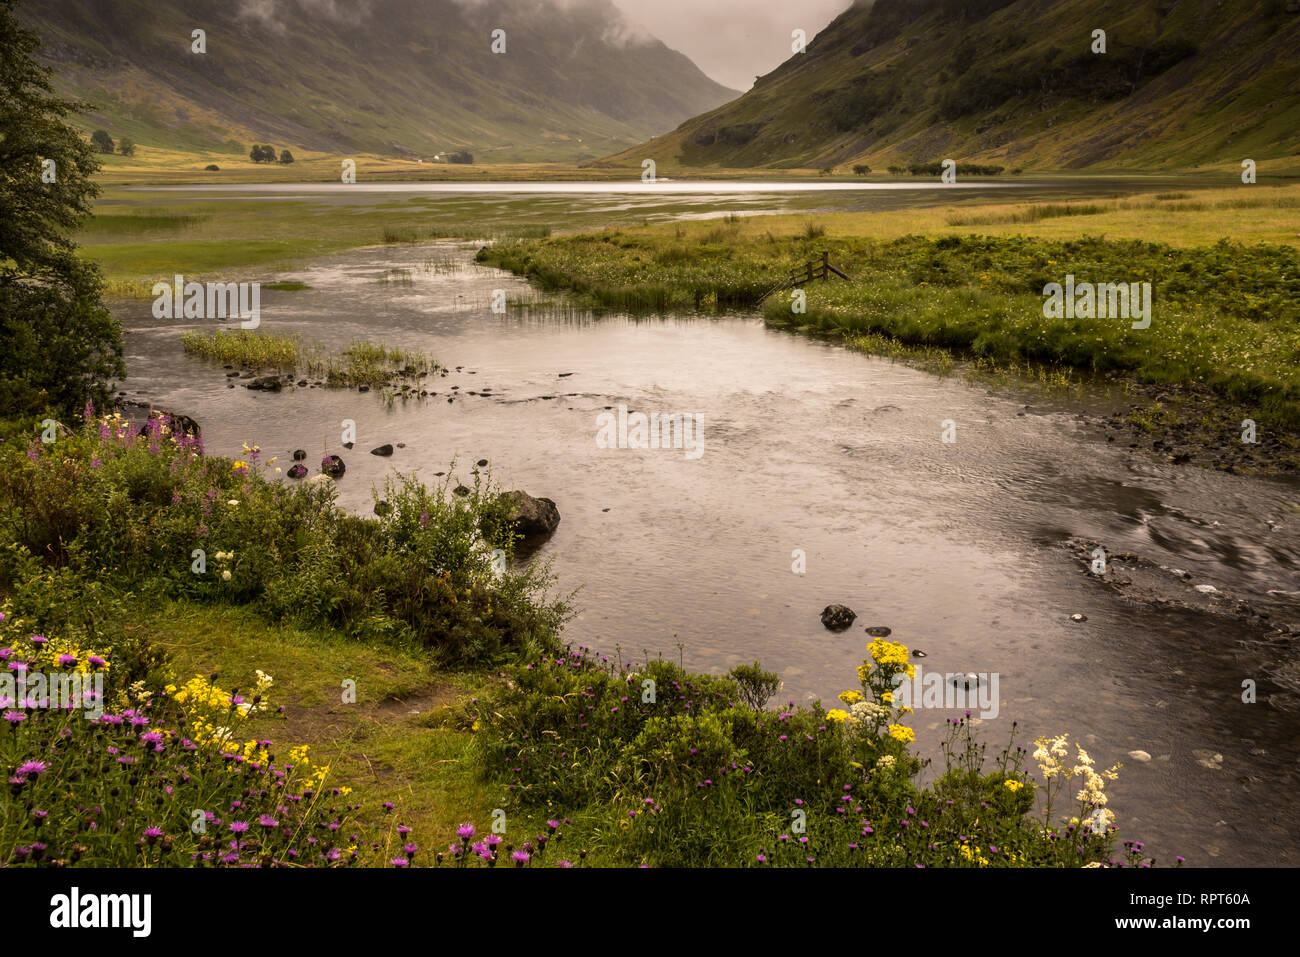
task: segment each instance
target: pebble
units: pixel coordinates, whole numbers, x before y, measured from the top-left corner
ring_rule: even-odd
[[[1077,613],[1070,616],[1071,620],[1077,622],[1082,622],[1087,621],[1087,616],[1082,614]]]
[[[1134,750],[1129,752],[1128,751],[1128,756],[1140,762],[1149,762],[1151,759],[1151,755],[1147,752],[1143,750]]]

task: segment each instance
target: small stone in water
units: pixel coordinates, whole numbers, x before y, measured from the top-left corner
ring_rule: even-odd
[[[888,637],[892,633],[892,629],[886,626],[871,626],[865,628],[865,633],[873,637],[882,638]]]
[[[1198,592],[1209,594],[1210,593],[1215,593],[1219,590],[1215,586],[1208,584],[1203,584],[1194,586]]]
[[[1143,750],[1134,750],[1129,752],[1128,751],[1128,756],[1140,762],[1147,762],[1151,760],[1151,755],[1147,752]]]
[[[1076,613],[1076,614],[1071,615],[1071,620],[1077,622],[1082,622],[1087,620],[1087,617],[1085,615]]]
[[[924,658],[928,656],[927,653],[918,649],[913,649],[911,653],[913,657]]]

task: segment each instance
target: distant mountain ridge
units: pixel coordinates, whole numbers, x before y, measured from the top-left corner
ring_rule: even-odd
[[[1101,166],[1155,169],[1300,155],[1300,3],[1295,0],[879,0],[856,3],[742,97],[685,122],[676,130],[596,164],[631,165],[652,157],[660,166],[794,168],[863,164],[881,172],[886,166],[953,158],[1012,167],[1068,169]],[[1093,52],[1094,30],[1105,30],[1105,53]]]
[[[58,71],[58,88],[95,104],[87,123],[147,144],[206,151],[263,141],[290,148],[428,157],[450,149],[466,149],[486,159],[570,159],[599,156],[642,140],[739,95],[706,77],[687,57],[634,30],[608,0],[93,0],[31,0],[19,6],[19,17],[46,42],[41,58]],[[192,30],[205,30],[207,53],[191,53]],[[493,30],[503,30],[504,53],[493,53]]]

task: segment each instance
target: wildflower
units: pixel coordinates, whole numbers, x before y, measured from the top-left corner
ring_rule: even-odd
[[[1024,786],[1022,782],[1012,779],[1008,779],[1004,781],[1004,786],[1010,791],[1014,793],[1021,789]]]
[[[527,851],[521,850],[517,850],[512,853],[511,857],[515,862],[517,867],[523,867],[530,859],[530,855]]]
[[[163,836],[162,830],[154,825],[142,831],[142,839],[150,845],[154,844],[157,840]]]
[[[913,729],[897,724],[891,724],[888,729],[889,735],[896,740],[905,743],[910,743],[915,741],[915,735]]]
[[[472,824],[465,824],[458,827],[457,832],[463,841],[468,842],[475,834],[475,829]]]
[[[850,713],[841,709],[831,709],[826,714],[827,719],[836,723],[843,723],[850,719]]]
[[[18,767],[16,771],[17,775],[32,781],[48,770],[49,764],[35,760],[26,762]]]

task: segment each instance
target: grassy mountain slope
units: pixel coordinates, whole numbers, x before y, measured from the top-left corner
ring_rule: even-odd
[[[315,0],[33,0],[20,8],[20,17],[45,40],[44,60],[58,70],[60,88],[95,104],[85,123],[146,145],[202,151],[226,148],[245,152],[251,142],[269,142],[282,147],[428,157],[440,151],[467,148],[477,157],[506,160],[567,160],[622,149],[737,95],[709,79],[685,57],[651,38],[634,35],[608,0],[367,0],[348,4]],[[207,53],[191,53],[191,31],[206,30]],[[492,30],[505,29],[506,52],[492,53]]]
[[[1069,169],[1096,166],[1127,168],[1185,168],[1206,164],[1296,157],[1300,150],[1300,4],[1293,0],[924,0],[878,0],[853,5],[743,97],[682,124],[677,130],[604,161],[619,166],[654,157],[661,167],[818,167],[862,162],[876,168],[949,157],[1013,167]],[[1106,53],[1092,53],[1093,30],[1106,30]]]

